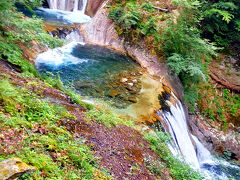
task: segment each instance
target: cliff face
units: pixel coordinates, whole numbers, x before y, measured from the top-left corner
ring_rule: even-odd
[[[101,5],[98,10],[92,19],[89,23],[83,25],[83,32],[86,42],[90,44],[94,44],[108,47],[124,54],[130,56],[134,59],[144,68],[152,75],[155,76],[160,77],[162,82],[168,86],[176,93],[178,97],[182,98],[183,96],[182,86],[180,80],[174,75],[169,72],[168,68],[165,62],[161,64],[159,57],[150,53],[142,42],[138,42],[134,45],[130,44],[126,42],[120,37],[118,35],[114,27],[114,23],[108,19],[108,11],[107,6],[108,0],[103,2],[100,0],[97,2]],[[89,2],[91,5],[91,0]],[[91,10],[95,11],[96,9]]]
[[[92,17],[95,15],[99,7],[101,7],[101,4],[105,1],[103,0],[88,0],[88,2],[85,13],[86,14]]]

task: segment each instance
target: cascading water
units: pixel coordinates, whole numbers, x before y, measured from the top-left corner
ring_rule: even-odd
[[[240,178],[240,173],[239,175],[240,169],[236,166],[232,165],[224,160],[218,160],[212,156],[209,152],[198,139],[189,132],[186,119],[185,114],[183,107],[181,103],[173,93],[166,95],[161,95],[159,99],[162,107],[169,107],[164,110],[160,110],[156,113],[164,120],[165,130],[169,132],[172,138],[172,142],[169,146],[169,148],[174,155],[179,157],[183,156],[183,160],[187,163],[194,169],[198,171],[203,174],[205,179],[223,179],[236,178],[236,179]],[[172,103],[170,100],[171,97],[175,103]]]
[[[86,7],[88,2],[87,0],[48,0],[48,2],[50,9],[46,8],[37,8],[35,11],[38,17],[43,18],[44,21],[51,25],[59,26],[64,25],[69,25],[75,23],[84,23],[88,22],[91,18],[85,14]]]
[[[80,11],[84,13],[87,5],[87,0],[48,0],[48,2],[50,9],[60,10],[67,11]]]

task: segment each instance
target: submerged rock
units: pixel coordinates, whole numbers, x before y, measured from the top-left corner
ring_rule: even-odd
[[[137,103],[137,100],[133,97],[129,97],[128,100],[129,101],[133,103]]]
[[[114,97],[121,94],[120,92],[116,90],[113,90],[109,92],[109,96]]]
[[[33,167],[26,164],[27,163],[22,162],[22,160],[18,158],[12,158],[5,160],[1,162],[0,163],[0,178],[1,180],[14,179],[21,176],[23,174],[32,171],[36,171],[36,168]]]
[[[122,83],[124,83],[128,81],[128,79],[126,78],[121,78],[120,81]]]
[[[133,86],[133,83],[128,83],[129,86]]]

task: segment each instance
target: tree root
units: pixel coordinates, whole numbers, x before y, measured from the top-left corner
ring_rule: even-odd
[[[226,88],[231,90],[240,92],[240,86],[238,85],[233,84],[229,82],[228,82],[222,78],[217,75],[217,73],[216,73],[212,70],[210,70],[210,76],[212,79]]]

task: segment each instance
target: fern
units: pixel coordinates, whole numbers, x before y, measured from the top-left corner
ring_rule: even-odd
[[[227,11],[216,9],[209,9],[211,10],[207,10],[205,13],[205,16],[210,16],[210,17],[215,15],[220,16],[218,15],[222,16],[222,20],[227,22],[228,24],[234,17],[235,16],[231,14]]]

